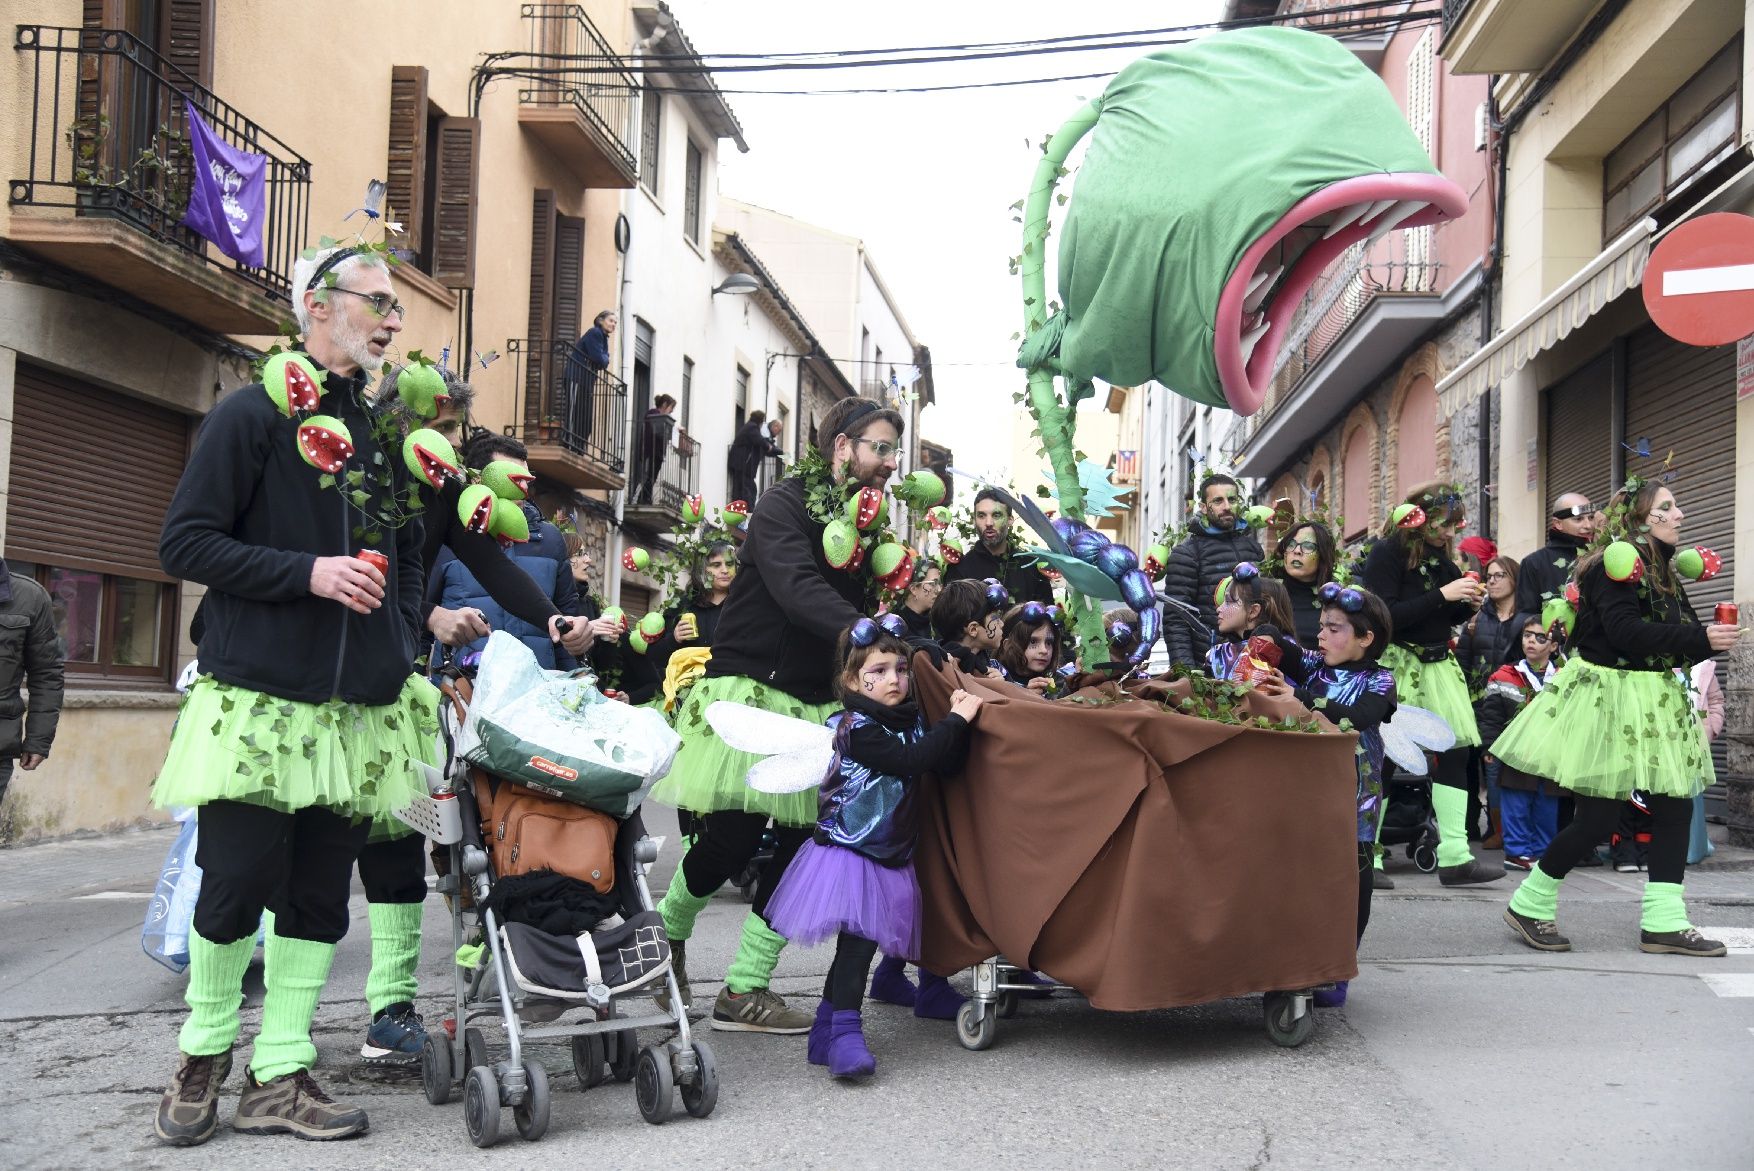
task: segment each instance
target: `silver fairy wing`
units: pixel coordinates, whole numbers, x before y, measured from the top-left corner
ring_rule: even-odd
[[[1391,718],[1380,725],[1386,756],[1395,763],[1402,772],[1412,776],[1424,776],[1428,773],[1427,752],[1446,752],[1455,745],[1455,734],[1446,721],[1428,709],[1410,705],[1399,705]]]
[[[764,757],[749,769],[745,782],[758,791],[777,794],[797,792],[819,786],[833,759],[833,733],[828,727],[737,703],[717,701],[707,706],[706,719],[715,732],[730,748]]]

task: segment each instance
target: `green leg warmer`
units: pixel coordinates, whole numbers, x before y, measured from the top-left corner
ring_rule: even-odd
[[[1517,888],[1509,904],[1511,911],[1532,919],[1551,921],[1556,918],[1558,893],[1562,881],[1547,874],[1537,862]]]
[[[688,887],[682,870],[679,865],[664,896],[656,907],[663,919],[667,937],[672,941],[684,941],[691,937],[698,912],[711,901],[712,893],[702,896],[693,894]]]
[[[205,939],[191,928],[189,939],[189,962],[185,1000],[191,1011],[180,1031],[178,1043],[181,1052],[194,1056],[212,1056],[229,1050],[237,1038],[244,975],[254,951],[255,941],[251,935],[229,944],[217,944]]]
[[[744,920],[739,947],[726,976],[726,984],[733,994],[743,995],[759,988],[767,988],[786,940],[769,927],[756,913],[750,912]]]
[[[1647,882],[1643,895],[1642,906],[1641,930],[1654,933],[1665,933],[1683,931],[1692,926],[1687,917],[1683,899],[1683,884],[1673,883]]]
[[[417,990],[417,970],[420,954],[423,903],[369,903],[368,911],[372,942],[371,967],[367,977],[365,993],[370,1011],[374,1014],[393,1004],[413,1001]]]
[[[1468,800],[1466,791],[1445,785],[1433,783],[1432,788],[1432,803],[1439,830],[1439,843],[1437,849],[1437,859],[1440,867],[1464,865],[1471,861],[1473,856],[1469,847],[1465,825]]]
[[[259,1083],[314,1066],[317,1052],[311,1038],[311,1025],[322,988],[326,983],[335,950],[335,945],[281,936],[270,930],[265,943],[265,996],[262,1024],[249,1066]]]

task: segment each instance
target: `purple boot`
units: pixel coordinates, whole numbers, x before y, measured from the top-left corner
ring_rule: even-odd
[[[922,968],[917,996],[914,1005],[914,1016],[924,1019],[953,1020],[966,1000],[949,982],[947,978],[929,972]]]
[[[861,1015],[858,1010],[833,1011],[827,1046],[827,1062],[831,1076],[846,1079],[857,1079],[869,1076],[875,1072],[876,1062],[863,1037]]]
[[[807,1062],[813,1065],[828,1065],[828,1052],[831,1026],[834,1013],[832,1002],[824,998],[817,1007],[814,1021],[807,1038]]]
[[[916,1003],[917,992],[914,984],[906,976],[906,961],[900,957],[885,955],[876,966],[871,979],[869,997],[875,1001],[905,1007],[913,1007]]]
[[[1342,980],[1336,982],[1331,990],[1319,989],[1314,992],[1313,1001],[1316,1007],[1326,1008],[1341,1007],[1346,1003],[1349,981]]]

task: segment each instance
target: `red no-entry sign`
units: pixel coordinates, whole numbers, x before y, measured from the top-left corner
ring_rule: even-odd
[[[1686,222],[1673,229],[1651,253],[1642,282],[1643,301],[1653,322],[1668,336],[1695,346],[1720,346],[1754,334],[1754,217],[1732,213],[1712,213]]]

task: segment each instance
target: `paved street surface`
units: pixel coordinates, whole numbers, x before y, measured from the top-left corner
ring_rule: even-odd
[[[182,982],[138,950],[144,904],[173,835],[154,831],[0,851],[0,980],[4,985],[0,1115],[6,1167],[267,1167],[431,1168],[492,1159],[586,1167],[904,1167],[985,1165],[1227,1168],[1396,1166],[1460,1168],[1634,1167],[1751,1168],[1754,1159],[1754,869],[1754,854],[1727,851],[1689,877],[1692,918],[1738,944],[1725,960],[1648,956],[1635,950],[1641,876],[1581,870],[1567,884],[1561,924],[1577,945],[1571,954],[1543,956],[1518,945],[1497,919],[1511,880],[1477,891],[1448,891],[1395,858],[1396,892],[1380,896],[1350,1005],[1321,1013],[1317,1034],[1301,1050],[1279,1050],[1264,1038],[1258,999],[1132,1016],[1098,1014],[1074,999],[1026,1004],[987,1053],[964,1052],[945,1023],[917,1021],[905,1010],[873,1005],[865,1018],[880,1072],[869,1084],[840,1086],[803,1061],[803,1039],[710,1032],[723,1083],[717,1112],[705,1122],[678,1115],[659,1128],[640,1120],[630,1086],[611,1083],[580,1093],[564,1046],[536,1047],[553,1084],[553,1123],[540,1151],[523,1149],[507,1116],[499,1149],[479,1154],[467,1142],[460,1103],[429,1107],[414,1080],[388,1082],[356,1069],[369,938],[361,895],[318,1020],[319,1075],[337,1096],[362,1102],[372,1114],[369,1136],[333,1146],[234,1135],[226,1128],[241,1071],[229,1083],[215,1140],[192,1151],[162,1149],[151,1137],[151,1115],[173,1064]],[[707,909],[690,949],[699,1006],[709,1006],[746,907],[732,895]],[[813,1007],[829,953],[788,951],[776,987]],[[449,924],[437,899],[428,904],[423,987],[447,987]],[[651,829],[669,836],[653,880],[661,891],[677,859],[675,828],[657,811]],[[253,972],[244,1038],[259,1019],[259,972]],[[421,1003],[430,1021],[446,1015],[440,999]]]

